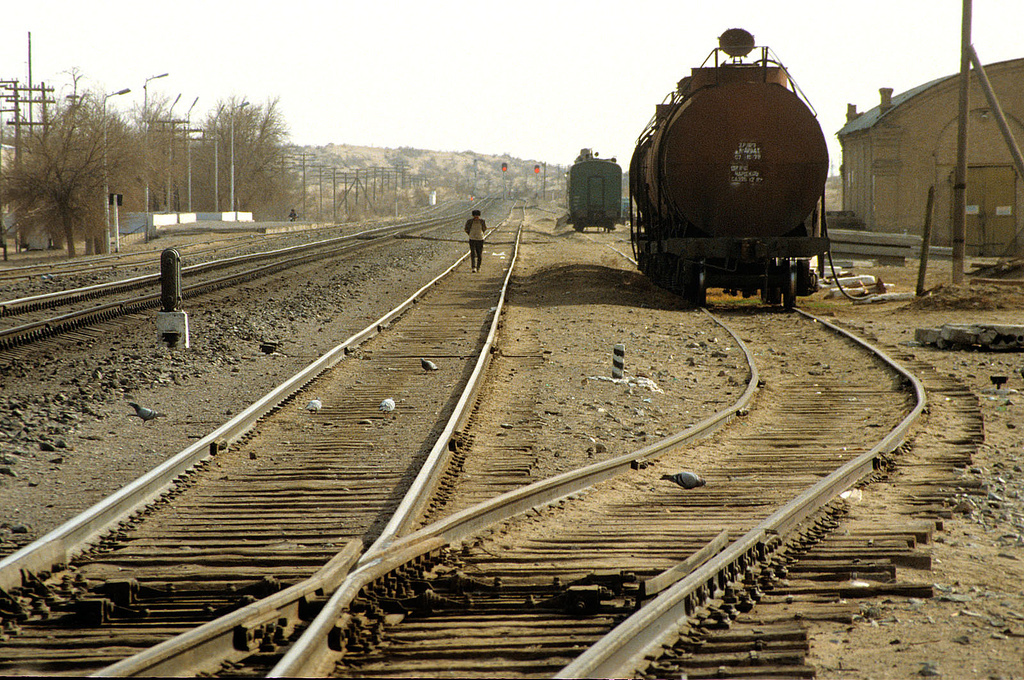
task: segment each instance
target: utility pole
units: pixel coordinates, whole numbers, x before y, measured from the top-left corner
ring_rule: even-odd
[[[46,126],[45,117],[40,121],[34,121],[34,104],[42,107],[55,101],[50,95],[54,92],[53,87],[47,87],[44,82],[37,87],[30,86],[22,87],[17,79],[0,81],[4,93],[0,96],[0,100],[10,103],[10,108],[0,106],[0,116],[4,113],[13,113],[13,119],[5,124],[14,126],[14,165],[16,169],[20,167],[23,148],[22,128],[27,127],[30,134],[35,126]],[[20,230],[16,221],[15,228],[15,252],[20,252],[22,241],[20,237]],[[29,53],[31,56],[31,46],[29,37]],[[31,74],[31,60],[28,67]],[[0,233],[4,229],[0,225]]]
[[[306,196],[307,188],[306,179],[307,159],[313,158],[313,154],[305,152],[296,152],[289,155],[288,159],[292,164],[289,169],[301,171],[301,210],[300,215],[303,220],[307,219],[306,210]]]
[[[318,208],[317,221],[321,223],[323,222],[323,171],[324,167],[321,165],[317,165],[318,175]]]
[[[193,135],[199,135],[199,141],[205,141],[205,130],[201,128],[192,128],[188,126],[185,131],[186,155],[187,169],[188,201],[188,212],[193,213],[192,190],[192,184],[191,146],[194,139]]]
[[[3,195],[2,154],[4,135],[6,124],[3,118],[4,114],[14,112],[13,108],[5,108],[3,104],[9,97],[5,94],[0,94],[0,248],[2,248],[4,261],[8,261],[8,250],[6,236],[6,225],[4,222],[5,215],[3,210],[4,202]],[[17,80],[0,80],[0,92],[4,91],[13,87],[17,84]]]
[[[337,225],[337,191],[336,187],[337,177],[337,167],[332,167],[332,222]]]
[[[966,198],[969,89],[972,7],[972,0],[963,0],[962,21],[961,66],[959,85],[959,95],[957,141],[957,157],[954,175],[952,229],[952,284],[963,283],[964,273],[966,230]]]

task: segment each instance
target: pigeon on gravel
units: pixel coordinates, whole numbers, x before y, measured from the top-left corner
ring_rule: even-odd
[[[163,417],[166,415],[133,402],[129,402],[129,404],[136,412],[128,415],[134,415],[140,418],[144,423],[159,417]]]
[[[695,473],[684,471],[673,474],[668,474],[662,475],[661,479],[670,481],[685,489],[691,489],[707,485],[706,481]]]
[[[309,411],[313,413],[318,412],[322,407],[322,403],[319,398],[314,398],[307,404],[305,408]]]
[[[421,364],[422,368],[426,371],[433,371],[438,370],[438,366],[430,360],[421,357]]]
[[[396,406],[394,399],[390,398],[386,398],[381,402],[379,406],[379,410],[386,413],[394,410]]]

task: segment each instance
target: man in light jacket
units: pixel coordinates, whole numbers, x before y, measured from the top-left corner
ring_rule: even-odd
[[[482,259],[484,238],[487,228],[485,221],[481,216],[481,211],[475,208],[472,212],[472,217],[465,224],[465,231],[469,237],[469,243],[471,264],[473,273],[479,271]]]

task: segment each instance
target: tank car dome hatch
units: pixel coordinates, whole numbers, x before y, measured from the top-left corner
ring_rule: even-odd
[[[746,30],[738,28],[733,28],[725,31],[719,38],[719,47],[731,57],[742,57],[747,55],[755,46],[754,36]]]

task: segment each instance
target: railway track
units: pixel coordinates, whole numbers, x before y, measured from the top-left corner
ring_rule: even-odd
[[[161,301],[160,273],[153,273],[72,289],[58,291],[0,302],[0,315],[4,327],[0,332],[0,350],[6,350],[118,317],[158,307]],[[386,238],[406,236],[450,224],[456,218],[458,206],[452,206],[449,210],[398,224],[383,226],[306,243],[198,263],[182,267],[182,298],[192,298],[216,290],[237,285],[293,267],[322,259],[351,253]],[[129,295],[106,303],[101,301],[106,298]]]
[[[327,571],[343,569],[360,553],[354,548],[377,537],[398,506],[458,402],[483,354],[506,282],[497,268],[487,277],[444,276],[410,300],[321,359],[247,411],[111,499],[0,562],[3,613],[7,637],[0,673],[80,674],[94,672],[130,654],[304,580],[327,563]],[[324,406],[313,413],[304,407],[316,395]],[[437,371],[424,371],[420,359],[436,361]],[[393,399],[393,411],[380,410],[384,399]]]
[[[467,506],[458,482],[443,489],[454,501],[433,504],[426,517],[440,520],[421,528],[426,500],[410,506],[404,520],[390,522],[381,537],[361,556],[351,545],[311,581],[291,580],[272,598],[238,607],[261,593],[251,580],[233,612],[208,623],[206,632],[190,631],[103,670],[103,674],[162,674],[181,670],[238,674],[428,675],[432,674],[607,675],[640,673],[689,620],[723,622],[737,606],[753,604],[756,593],[775,587],[790,555],[781,535],[808,517],[828,526],[818,513],[837,492],[879,472],[902,437],[914,401],[906,390],[910,381],[873,360],[871,370],[833,369],[831,356],[854,356],[850,367],[867,363],[862,350],[823,332],[819,322],[795,323],[790,315],[738,315],[730,320],[757,355],[748,394],[719,413],[717,421],[740,415],[733,427],[681,452],[671,452],[704,431],[699,427],[622,457],[512,491],[477,506]],[[628,637],[647,644],[611,654],[614,672],[579,655],[630,618],[642,602],[673,613],[669,633],[630,632]],[[496,434],[481,427],[444,442],[469,463],[476,445],[493,452]],[[658,478],[681,467],[700,468],[709,485],[686,492]],[[499,491],[508,469],[499,469],[480,484]],[[392,369],[426,351],[388,356],[385,369]],[[745,404],[759,380],[758,369],[766,382],[753,407]],[[355,355],[373,363],[385,355],[369,348]],[[329,555],[323,554],[305,567],[310,574]],[[425,485],[446,486],[429,473]],[[827,477],[837,466],[845,466],[836,478]],[[305,394],[290,404],[299,411]],[[799,495],[810,486],[822,493]],[[30,580],[26,590],[44,589]],[[767,519],[773,528],[755,528]],[[275,450],[261,443],[254,451]],[[323,604],[320,616],[305,624]],[[868,397],[886,395],[878,404]]]
[[[162,236],[153,247],[132,249],[106,255],[94,255],[59,261],[49,260],[14,266],[0,265],[0,283],[9,283],[13,286],[42,289],[73,281],[72,288],[84,287],[84,282],[99,283],[124,277],[124,272],[157,271],[160,254],[170,242],[186,259],[197,263],[233,256],[266,251],[322,239],[326,236],[339,236],[396,222],[386,219],[360,224],[350,223],[292,230],[296,225],[291,223],[271,224],[271,230],[251,231],[183,242],[173,233]],[[419,212],[414,218],[424,219],[451,211],[452,205],[443,203]],[[40,281],[38,285],[31,285],[32,280]]]
[[[943,522],[951,517],[949,498],[966,494],[983,496],[985,492],[962,475],[985,436],[977,397],[958,380],[903,352],[898,359],[919,377],[931,398],[927,418],[943,423],[942,429],[922,428],[912,436],[900,454],[898,468],[881,468],[873,477],[871,486],[836,502],[815,522],[790,538],[779,551],[776,564],[784,578],[777,578],[751,610],[723,615],[731,606],[725,601],[714,602],[680,627],[678,637],[652,656],[645,671],[650,677],[815,677],[815,669],[809,660],[812,638],[830,624],[853,625],[855,621],[876,619],[871,598],[926,598],[932,596],[930,544],[935,533],[943,530]],[[883,504],[889,517],[905,518],[880,520],[876,509]],[[721,625],[728,615],[731,625]]]
[[[635,468],[556,509],[534,509],[526,518],[480,535],[469,534],[440,552],[420,575],[396,575],[386,590],[366,572],[362,589],[350,600],[348,617],[335,625],[334,654],[307,650],[301,642],[272,673],[278,675],[313,672],[340,676],[539,675],[622,675],[624,667],[590,666],[581,654],[635,613],[638,604],[663,591],[664,596],[701,572],[700,560],[681,571],[677,567],[709,544],[725,563],[723,575],[704,576],[680,606],[684,612],[729,583],[746,606],[763,573],[754,557],[769,558],[781,542],[757,526],[768,519],[779,533],[817,511],[828,499],[874,469],[875,456],[899,440],[915,401],[880,360],[869,370],[858,370],[851,356],[865,351],[811,322],[794,323],[789,315],[731,317],[729,321],[749,343],[757,336],[753,352],[768,362],[774,342],[787,348],[785,356],[764,367],[767,383],[750,413],[709,441],[652,462],[655,454],[639,452],[629,457]],[[685,491],[658,478],[682,465],[706,469],[707,486]],[[810,369],[826,355],[838,363],[845,353],[844,370]],[[719,553],[722,532],[740,538]],[[420,535],[445,534],[444,529],[427,527]],[[817,483],[823,495],[818,498],[807,489]],[[799,375],[786,375],[789,366],[802,368]],[[629,635],[630,644],[648,634]],[[299,657],[316,660],[308,667]]]

